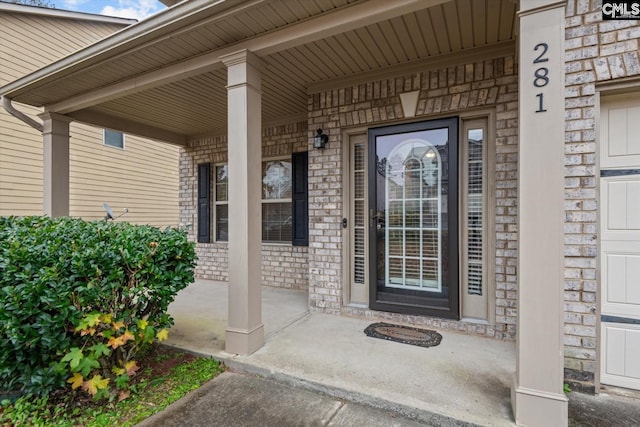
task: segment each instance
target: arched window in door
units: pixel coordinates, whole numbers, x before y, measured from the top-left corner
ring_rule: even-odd
[[[442,291],[441,227],[442,215],[441,186],[442,178],[441,157],[436,146],[425,140],[411,139],[396,146],[388,156],[387,169],[385,176],[386,199],[385,236],[386,247],[385,268],[387,286],[397,288]]]

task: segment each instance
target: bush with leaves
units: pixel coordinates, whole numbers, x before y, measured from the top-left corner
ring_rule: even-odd
[[[166,311],[178,292],[192,282],[196,256],[193,243],[188,242],[185,231],[174,229],[161,230],[150,226],[137,226],[122,222],[88,222],[75,218],[8,217],[0,219],[0,389],[19,389],[26,393],[44,394],[63,386],[69,376],[77,372],[68,356],[74,348],[87,352],[102,351],[106,365],[92,368],[113,372],[118,360],[132,360],[133,354],[150,342],[150,332],[145,332],[147,325],[154,334],[170,327],[173,321]],[[135,337],[120,349],[107,346],[111,337],[122,342],[125,331]],[[94,347],[101,343],[108,347],[109,354],[105,356],[103,347]],[[146,337],[134,336],[142,332]]]
[[[82,337],[83,347],[72,347],[55,368],[60,372],[73,374],[67,381],[74,390],[80,388],[96,399],[113,397],[118,396],[118,400],[123,400],[129,396],[129,382],[139,369],[137,362],[133,359],[140,350],[156,341],[162,341],[168,337],[168,332],[166,328],[158,329],[162,322],[154,322],[150,323],[147,317],[138,320],[133,324],[113,317],[113,313],[105,314],[95,312],[85,315],[74,330]]]

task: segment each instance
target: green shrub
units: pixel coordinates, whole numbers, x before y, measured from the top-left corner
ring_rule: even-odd
[[[75,218],[7,217],[0,220],[0,389],[20,389],[26,393],[45,394],[63,385],[69,374],[61,368],[61,361],[74,347],[81,348],[88,342],[80,332],[81,321],[91,314],[101,313],[128,325],[136,325],[143,320],[158,330],[169,327],[173,322],[166,310],[178,291],[192,282],[195,257],[194,244],[187,241],[186,232],[174,229],[160,230],[150,226],[137,226],[122,222],[88,222]]]

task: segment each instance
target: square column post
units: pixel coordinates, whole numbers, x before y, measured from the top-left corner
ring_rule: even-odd
[[[69,216],[69,210],[69,124],[72,120],[65,116],[53,113],[44,113],[39,115],[43,120],[43,157],[44,163],[43,167],[44,199],[44,214],[51,217]]]
[[[228,246],[229,278],[228,325],[226,332],[226,352],[246,355],[254,352],[264,345],[264,329],[261,317],[261,168],[261,74],[259,68],[260,59],[250,52],[244,50],[220,58],[228,70],[228,159],[229,181],[229,241]]]
[[[565,110],[564,87],[564,52],[565,2],[542,0],[521,1],[519,43],[519,223],[517,354],[516,378],[512,391],[512,403],[516,424],[526,426],[566,426],[568,422],[568,403],[563,391],[564,368],[563,346],[564,230],[564,122]]]

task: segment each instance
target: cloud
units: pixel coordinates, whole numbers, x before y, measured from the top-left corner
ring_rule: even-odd
[[[61,3],[63,3],[64,8],[70,10],[74,10],[80,5],[88,2],[88,0],[65,0]]]
[[[105,6],[100,13],[104,15],[141,20],[161,10],[163,6],[156,0],[117,0],[117,6]],[[85,0],[66,0],[76,2]]]

